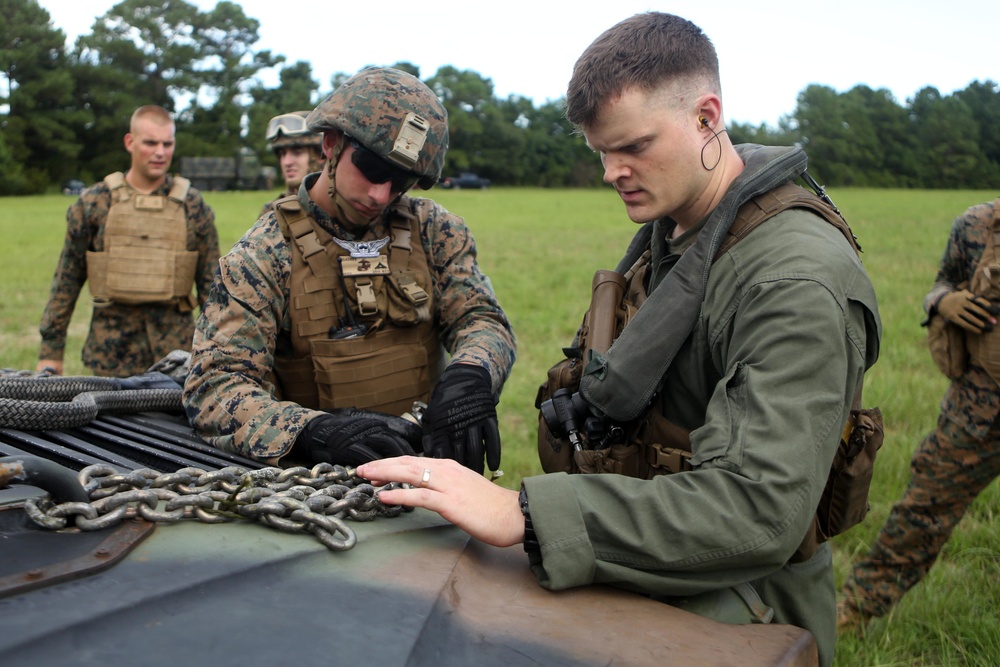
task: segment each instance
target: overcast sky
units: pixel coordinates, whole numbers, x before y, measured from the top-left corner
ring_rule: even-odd
[[[728,120],[772,124],[794,110],[797,94],[813,82],[843,92],[859,84],[889,89],[901,105],[924,86],[935,86],[944,96],[966,87],[972,81],[1000,80],[997,29],[1000,24],[1000,0],[968,0],[958,3],[935,0],[855,0],[796,2],[769,0],[676,0],[670,3],[645,0],[596,0],[589,2],[510,0],[490,1],[465,0],[350,2],[339,0],[241,0],[245,15],[261,21],[260,40],[255,47],[286,56],[288,62],[309,61],[324,93],[330,89],[330,76],[337,72],[353,73],[367,65],[389,65],[403,60],[419,66],[421,78],[430,78],[442,64],[472,70],[493,81],[496,96],[523,95],[540,104],[563,96],[576,58],[595,37],[618,21],[649,9],[672,12],[695,22],[709,35],[719,52],[725,113]],[[118,3],[114,0],[38,0],[72,44],[78,34],[89,33],[96,18]],[[277,71],[268,71],[261,77],[267,86],[277,85]],[[217,0],[193,0],[203,11],[214,7]]]

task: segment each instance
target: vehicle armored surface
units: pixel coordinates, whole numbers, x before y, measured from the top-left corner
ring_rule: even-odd
[[[180,383],[173,371],[164,368],[130,379],[41,377],[24,373],[0,375],[0,663],[7,667],[129,664],[174,667],[179,664],[254,665],[658,665],[815,666],[816,643],[808,631],[785,625],[725,626],[623,590],[598,585],[551,593],[538,585],[519,546],[503,549],[481,544],[430,511],[382,506],[370,484],[338,465],[274,468],[211,448],[194,435],[179,409]]]

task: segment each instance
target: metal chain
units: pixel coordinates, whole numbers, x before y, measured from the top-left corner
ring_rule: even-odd
[[[156,522],[171,523],[186,519],[195,519],[204,523],[221,523],[241,519],[255,520],[285,533],[313,533],[322,544],[335,551],[349,550],[357,543],[356,533],[343,520],[370,521],[378,517],[394,517],[413,508],[385,505],[378,500],[376,492],[404,486],[395,482],[377,488],[355,474],[354,468],[322,463],[312,467],[246,469],[235,465],[211,472],[191,466],[166,475],[150,469],[139,469],[123,475],[109,465],[91,465],[79,471],[78,478],[90,497],[90,502],[68,502],[56,504],[46,497],[25,500],[25,509],[30,518],[41,527],[56,530],[64,528],[73,520],[79,530],[99,530],[136,517]]]

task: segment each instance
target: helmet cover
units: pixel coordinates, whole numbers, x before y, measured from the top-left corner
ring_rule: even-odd
[[[344,82],[309,114],[306,123],[311,131],[321,133],[328,130],[336,130],[356,140],[369,150],[396,166],[420,176],[419,186],[427,190],[440,178],[448,146],[447,112],[431,89],[416,77],[395,68],[370,67],[364,69]]]

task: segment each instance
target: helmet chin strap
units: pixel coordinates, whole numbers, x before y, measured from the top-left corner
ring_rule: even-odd
[[[329,181],[328,195],[336,210],[338,219],[351,233],[361,233],[374,221],[363,216],[355,209],[337,192],[336,183],[336,169],[346,145],[346,137],[342,132],[326,162],[326,168]]]
[[[343,154],[346,143],[346,136],[342,133],[334,147],[332,156],[327,159],[326,167],[330,182],[328,193],[337,211],[340,222],[353,234],[361,235],[378,220],[384,216],[392,204],[403,196],[403,192],[398,193],[393,202],[377,215],[370,217],[365,217],[352,206],[336,189],[336,166]]]

